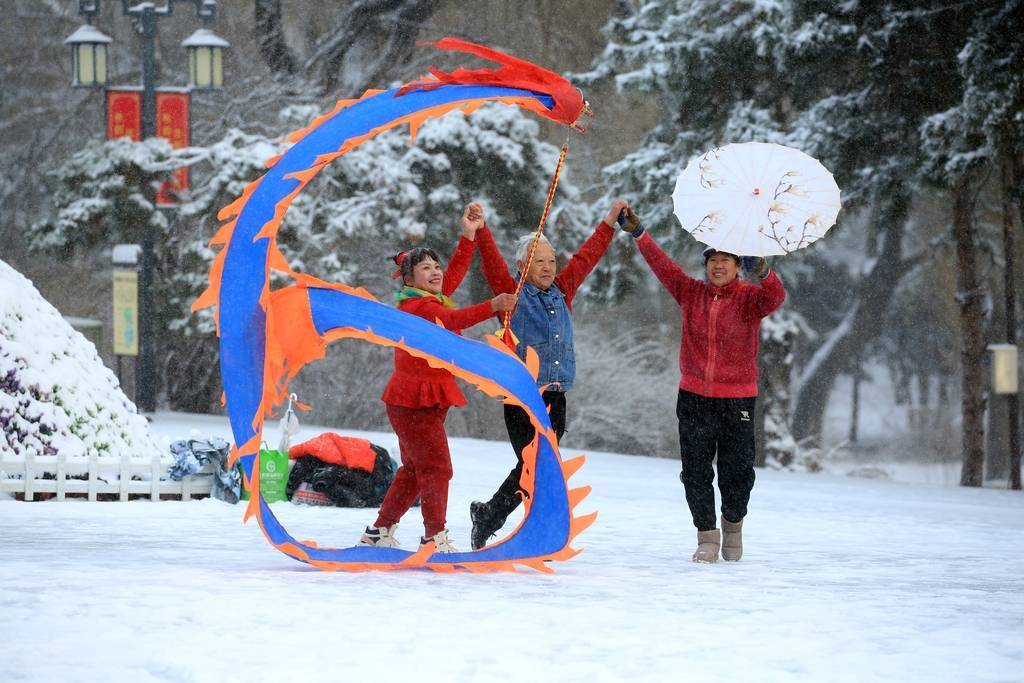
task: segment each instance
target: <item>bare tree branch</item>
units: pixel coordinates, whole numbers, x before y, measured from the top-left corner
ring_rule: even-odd
[[[296,58],[284,39],[282,16],[281,0],[255,0],[255,30],[261,56],[266,64],[275,75],[292,75],[297,71]]]
[[[319,82],[324,93],[329,94],[339,87],[344,64],[355,46],[367,47],[368,42],[376,55],[371,65],[361,69],[358,82],[351,84],[352,91],[360,92],[371,84],[379,82],[384,74],[395,71],[396,67],[410,60],[420,25],[432,16],[440,4],[440,0],[356,0],[339,17],[334,28],[321,43],[304,65],[307,71],[314,70],[319,72]]]

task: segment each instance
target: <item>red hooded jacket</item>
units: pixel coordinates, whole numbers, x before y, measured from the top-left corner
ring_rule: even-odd
[[[430,367],[426,360],[415,357],[399,349],[395,349],[395,371],[381,398],[387,404],[408,408],[465,406],[467,401],[455,382],[454,376],[447,370]],[[416,315],[432,322],[439,320],[447,330],[454,332],[470,327],[493,316],[490,300],[462,309],[449,309],[434,297],[419,297],[403,300],[399,306],[399,310]],[[444,275],[441,292],[448,297],[456,290],[468,271],[473,256],[474,242],[461,236]]]
[[[293,446],[289,450],[289,458],[293,460],[308,456],[312,456],[324,462],[352,469],[358,469],[368,472],[373,472],[376,458],[376,454],[369,440],[327,432],[318,436]]]
[[[655,274],[680,307],[682,326],[680,355],[681,389],[702,396],[720,398],[740,398],[756,396],[758,376],[757,361],[760,321],[782,305],[786,295],[781,279],[773,270],[757,286],[737,279],[721,288],[687,275],[660,247],[647,232],[637,240],[639,249]]]

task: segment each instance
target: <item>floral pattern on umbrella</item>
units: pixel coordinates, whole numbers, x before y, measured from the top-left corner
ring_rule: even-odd
[[[762,256],[785,254],[805,247],[820,239],[835,222],[840,208],[840,192],[833,177],[821,163],[798,150],[773,143],[748,142],[717,147],[694,159],[678,177],[673,195],[675,213],[683,228],[698,240],[718,249],[739,255]]]

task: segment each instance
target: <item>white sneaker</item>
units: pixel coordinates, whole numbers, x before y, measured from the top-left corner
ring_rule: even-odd
[[[455,553],[460,552],[451,542],[448,536],[448,530],[446,529],[431,537],[421,537],[420,546],[424,545],[432,540],[435,544],[437,553]]]
[[[399,542],[394,535],[398,525],[397,523],[391,526],[379,528],[371,526],[367,526],[364,533],[359,542],[359,545],[380,547],[397,548],[401,547]]]

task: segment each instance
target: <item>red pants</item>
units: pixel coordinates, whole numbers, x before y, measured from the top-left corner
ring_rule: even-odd
[[[453,472],[444,423],[448,408],[407,408],[386,404],[386,411],[399,442],[401,464],[386,494],[374,526],[387,527],[396,524],[419,495],[426,536],[430,537],[445,529],[448,489]]]

